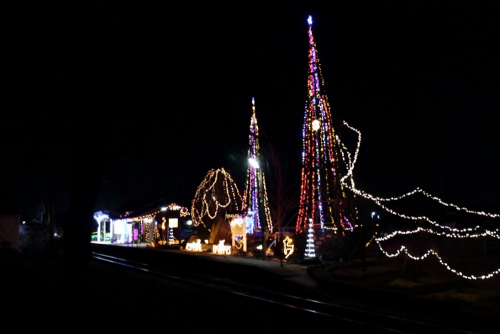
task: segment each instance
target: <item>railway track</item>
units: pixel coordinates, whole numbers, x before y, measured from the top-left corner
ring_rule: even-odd
[[[332,303],[324,300],[313,299],[272,290],[263,287],[239,283],[235,281],[190,273],[161,266],[150,263],[113,256],[102,253],[93,252],[93,259],[125,267],[131,270],[143,272],[147,275],[155,275],[165,280],[176,281],[183,284],[187,284],[229,295],[238,298],[271,305],[276,310],[280,309],[284,312],[291,310],[300,314],[307,314],[323,321],[327,322],[331,321],[343,323],[350,326],[354,325],[362,329],[375,330],[379,332],[396,333],[423,333],[429,331],[438,331],[442,334],[451,333],[482,333],[475,331],[468,331],[464,329],[432,324],[424,321],[417,321],[400,317],[376,313]]]

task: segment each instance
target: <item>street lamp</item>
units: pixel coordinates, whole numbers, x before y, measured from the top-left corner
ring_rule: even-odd
[[[261,225],[262,249],[262,260],[266,260],[267,240],[267,224],[264,207],[263,190],[263,176],[262,169],[260,166],[258,159],[254,158],[249,158],[248,161],[252,167],[258,170],[258,175],[259,197],[259,221]]]

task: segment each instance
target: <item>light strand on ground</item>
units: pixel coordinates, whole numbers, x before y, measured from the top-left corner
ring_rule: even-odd
[[[403,253],[404,253],[410,258],[414,260],[422,260],[426,258],[430,255],[434,255],[443,266],[450,271],[466,279],[472,280],[476,280],[480,279],[482,280],[491,278],[495,275],[500,273],[500,269],[495,270],[486,275],[477,276],[473,275],[466,275],[461,272],[456,270],[451,267],[445,262],[443,260],[436,251],[432,250],[433,249],[428,250],[425,254],[419,257],[414,255],[410,254],[407,248],[403,245],[394,254],[390,254],[383,249],[379,241],[377,241],[379,247],[382,252],[388,257],[393,258],[398,256]]]

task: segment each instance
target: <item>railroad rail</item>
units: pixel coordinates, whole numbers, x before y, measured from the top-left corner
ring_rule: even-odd
[[[451,327],[433,324],[422,321],[417,321],[400,317],[376,313],[332,303],[324,300],[313,299],[272,290],[259,286],[254,286],[225,279],[216,278],[204,275],[198,275],[141,261],[132,260],[121,257],[113,256],[102,253],[93,252],[92,256],[95,260],[108,262],[119,266],[123,266],[135,271],[140,271],[148,275],[155,275],[167,280],[171,280],[207,289],[215,290],[220,293],[229,294],[238,298],[271,304],[276,307],[312,314],[328,320],[328,318],[335,319],[346,323],[355,324],[361,328],[372,329],[385,332],[408,333],[422,333],[428,331],[438,331],[442,334],[449,333],[479,333]]]

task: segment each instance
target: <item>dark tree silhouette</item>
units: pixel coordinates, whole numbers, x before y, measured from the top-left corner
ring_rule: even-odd
[[[268,188],[269,203],[272,219],[274,223],[273,230],[277,231],[281,231],[285,220],[293,210],[297,210],[299,202],[298,190],[294,189],[295,184],[290,182],[288,173],[289,169],[280,158],[273,145],[269,142],[267,142],[265,153],[269,166],[267,174],[269,182]]]

